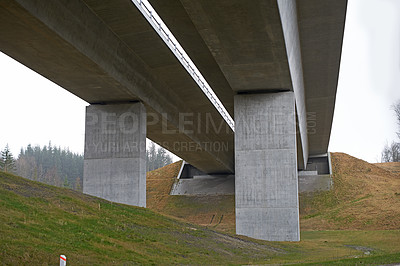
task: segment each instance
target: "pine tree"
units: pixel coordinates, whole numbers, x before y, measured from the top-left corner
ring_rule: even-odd
[[[75,183],[75,190],[81,192],[82,192],[81,179],[78,177],[77,176]]]
[[[64,181],[63,187],[68,188],[70,188],[70,186],[67,176],[65,176]]]
[[[16,161],[17,169],[17,174],[26,178],[45,183],[62,187],[65,186],[71,188],[75,187],[75,180],[77,176],[82,178],[83,174],[83,155],[75,154],[66,149],[62,149],[49,142],[48,146],[41,147],[39,146],[32,146],[30,143],[25,149],[21,149],[20,155]]]
[[[15,160],[9,148],[8,143],[5,148],[1,153],[0,168],[5,172],[14,172],[15,170]]]

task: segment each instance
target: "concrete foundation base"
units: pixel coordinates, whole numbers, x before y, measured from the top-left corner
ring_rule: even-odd
[[[281,93],[240,95],[235,96],[235,190],[236,212],[236,233],[259,239],[274,241],[300,241],[298,201],[298,182],[296,152],[295,112],[295,104],[293,92],[283,92]]]
[[[299,175],[299,193],[310,192],[328,191],[332,188],[332,184],[333,184],[331,175],[327,174],[325,175],[309,174],[300,172]]]
[[[96,105],[88,106],[86,112],[84,167],[83,192],[90,195],[97,196],[112,201],[142,207],[146,207],[146,112],[144,106],[140,103],[134,103],[132,104],[104,105]]]
[[[199,176],[195,176],[192,178],[179,179],[174,184],[171,190],[170,195],[234,195],[235,191],[234,187],[235,185],[235,175],[201,175]]]

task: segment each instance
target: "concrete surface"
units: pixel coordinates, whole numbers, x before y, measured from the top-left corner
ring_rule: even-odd
[[[245,1],[241,0],[199,1],[149,0],[193,60],[239,126],[236,138],[224,120],[132,3],[128,0],[99,1],[95,0],[0,0],[0,50],[35,71],[91,104],[120,104],[141,101],[147,110],[147,137],[174,153],[207,174],[236,173],[236,194],[240,183],[238,202],[239,233],[273,239],[297,239],[298,235],[298,213],[296,205],[297,191],[292,183],[298,168],[303,170],[308,158],[327,152],[333,116],[347,4],[347,0],[326,0],[288,1],[264,0]],[[123,180],[133,171],[132,164],[142,164],[128,156],[119,158],[112,145],[101,159],[97,153],[88,151],[87,160],[92,161],[84,168],[94,172],[100,167],[99,173],[104,177],[114,175],[113,165],[127,168],[119,174]],[[294,120],[298,122],[298,136],[292,135],[292,128],[289,135],[257,132],[257,127],[275,126],[285,131],[292,120],[282,125],[277,117],[288,111],[271,98],[279,95],[292,95]],[[246,131],[240,116],[250,110],[256,111],[253,131]],[[101,184],[103,180],[93,184],[92,190],[107,196],[117,194],[115,190]],[[258,96],[277,108],[260,105],[252,107],[244,99],[257,103]],[[290,91],[292,93],[272,95],[266,93]],[[249,174],[255,172],[254,182],[245,182],[252,179]],[[289,186],[285,192],[281,192],[281,185]],[[278,220],[287,221],[278,227]],[[112,168],[102,170],[107,164]],[[269,188],[260,192],[262,186]],[[111,142],[119,143],[120,139]]]
[[[299,191],[300,193],[304,192],[308,192],[327,191],[331,189],[333,185],[331,161],[330,153],[320,155],[311,157],[310,157],[308,161],[306,170],[302,171],[299,171]]]
[[[305,148],[298,152],[299,168],[303,169],[307,154],[313,155],[327,153],[333,116],[346,12],[347,0],[316,0],[298,1],[254,0],[250,1],[234,0],[215,1],[211,0],[194,1],[186,0],[149,0],[183,46],[207,80],[212,80],[223,99],[224,105],[232,106],[233,97],[226,97],[224,81],[219,72],[220,70],[234,92],[270,92],[282,90],[296,90],[296,109],[299,114],[299,126],[304,127],[305,122],[307,130],[301,129],[298,148]],[[301,78],[304,85],[304,97],[301,89]],[[293,20],[296,15],[297,21]]]
[[[297,151],[298,169],[305,169],[306,167],[309,153],[308,146],[307,121],[305,101],[305,92],[303,76],[303,71],[299,33],[298,27],[297,6],[296,1],[277,0],[280,14],[288,61],[296,105],[297,122],[296,126],[297,136]]]
[[[309,171],[316,171],[319,175],[326,174],[330,175],[332,174],[331,163],[330,154],[328,153],[326,154],[320,155],[311,157],[309,158],[306,170]]]
[[[235,179],[234,175],[214,175],[216,176],[208,175],[201,175],[199,176],[195,176],[192,178],[180,179],[175,182],[171,190],[170,195],[235,195]]]
[[[170,195],[217,195],[215,194],[224,195],[231,195],[235,194],[234,184],[235,175],[223,175],[213,176],[202,173],[198,175],[193,171],[188,171],[192,166],[186,164],[182,165],[180,173],[177,177],[177,181],[171,189]],[[318,174],[318,170],[302,170],[298,172],[298,187],[299,193],[308,192],[329,191],[333,185],[333,180],[331,174]],[[184,165],[186,168],[186,172],[181,175]]]
[[[311,174],[302,173],[300,170],[298,178],[299,182],[299,193],[308,192],[329,191],[332,187],[333,183],[331,175],[327,174],[323,175]],[[304,171],[307,172],[309,171]]]
[[[327,152],[330,138],[337,88],[345,22],[347,5],[347,0],[308,0],[306,1],[297,1],[298,18],[298,22],[302,59],[306,102],[309,154],[310,156],[322,154]]]
[[[182,168],[177,178],[179,179],[194,178],[192,177],[197,176],[208,175],[190,164],[186,162],[183,162]]]
[[[298,201],[298,183],[296,158],[295,103],[293,91],[277,93],[244,95],[235,95],[235,118],[236,122],[235,139],[235,191],[236,213],[236,233],[259,239],[274,241],[300,241]]]
[[[101,105],[94,105],[88,106],[86,111],[85,134],[84,171],[83,184],[83,191],[84,193],[120,203],[143,207],[146,207],[146,110],[142,103],[133,103],[131,104]]]
[[[89,0],[53,0],[49,1],[27,0],[5,0],[0,2],[0,50],[91,104],[140,101],[146,106],[148,117],[148,137],[203,171],[209,173],[234,173],[234,135],[215,109],[131,2],[127,0],[101,1]],[[306,140],[303,113],[306,112],[308,147],[310,155],[326,153],[329,141],[335,99],[347,0],[325,0],[292,1],[260,0],[251,1],[231,0],[214,1],[210,0],[198,1],[150,0],[153,5],[204,75],[226,107],[229,113],[233,114],[233,97],[236,92],[295,90],[300,136],[298,140],[299,169],[306,159]],[[305,101],[305,109],[297,86],[301,88],[301,75],[300,66],[302,66]],[[215,125],[222,125],[223,131],[207,125],[207,115],[211,117]],[[182,123],[181,114],[189,114],[189,125]],[[214,148],[214,144],[228,146],[223,150]]]
[[[147,112],[147,137],[199,168],[208,173],[234,173],[233,141],[233,133],[215,108],[141,14],[130,0],[101,1],[85,0],[51,0],[47,1],[27,0],[0,0],[0,50],[35,71],[91,104],[126,103],[139,100],[145,105]],[[233,111],[233,91],[229,92],[226,97],[231,97]]]

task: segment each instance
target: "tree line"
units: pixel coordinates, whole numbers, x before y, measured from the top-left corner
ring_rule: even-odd
[[[79,154],[69,151],[69,149],[63,149],[59,147],[53,146],[50,144],[42,147],[38,145],[34,146],[30,144],[26,147],[21,149],[17,158],[15,159],[7,145],[1,153],[0,164],[0,169],[3,171],[13,173],[31,180],[37,181],[48,184],[57,186],[71,188],[82,192],[83,164],[83,156]]]
[[[26,178],[32,180],[52,185],[74,189],[78,191],[82,191],[84,157],[80,154],[71,152],[67,149],[54,146],[50,143],[42,147],[38,145],[34,146],[30,144],[25,148],[21,148],[20,152],[17,158],[13,156],[8,145],[1,151],[0,162],[0,171],[9,172]],[[161,147],[156,147],[152,141],[149,148],[146,152],[147,171],[151,171],[172,163],[172,157],[168,154],[166,150]]]

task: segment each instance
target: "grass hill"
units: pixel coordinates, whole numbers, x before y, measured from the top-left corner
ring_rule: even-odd
[[[45,185],[12,175],[0,172],[0,264],[20,265],[27,264],[56,265],[60,254],[66,254],[69,264],[80,265],[186,264],[245,264],[318,263],[329,261],[334,264],[387,263],[400,262],[400,233],[398,221],[399,205],[399,176],[376,166],[363,162],[344,154],[334,154],[333,158],[335,187],[332,191],[318,194],[313,198],[307,194],[302,196],[301,242],[294,243],[261,241],[235,235],[230,233],[234,227],[233,209],[234,203],[233,197],[198,197],[168,196],[169,190],[177,173],[178,163],[148,173],[148,209],[113,203],[70,190]],[[321,224],[318,231],[311,227]],[[348,211],[352,218],[343,216]],[[347,229],[333,231],[324,229]],[[195,222],[206,226],[194,225]]]
[[[299,194],[301,227],[302,230],[375,230],[400,229],[400,163],[371,164],[343,153],[332,153],[333,179],[334,185],[331,191],[316,193],[303,193]],[[170,196],[169,191],[178,173],[181,161],[148,173],[147,177],[148,195],[147,201],[149,208],[162,213],[184,219],[186,221],[228,232],[234,233],[235,226],[234,207],[234,196]]]
[[[386,170],[387,166],[379,167],[382,164],[370,164],[364,161],[342,153],[334,153],[332,156],[333,178],[333,190],[312,195],[304,194],[300,194],[300,202],[301,226],[302,230],[377,230],[400,229],[400,175],[395,172]]]
[[[0,172],[0,264],[20,265],[27,264],[38,265],[57,264],[59,255],[64,254],[68,257],[68,263],[72,265],[124,264],[194,264],[247,263],[265,261],[285,251],[280,248],[270,244],[238,238],[231,235],[223,234],[157,214],[147,209],[112,203],[98,198],[85,195],[72,190],[55,187],[43,184]]]

